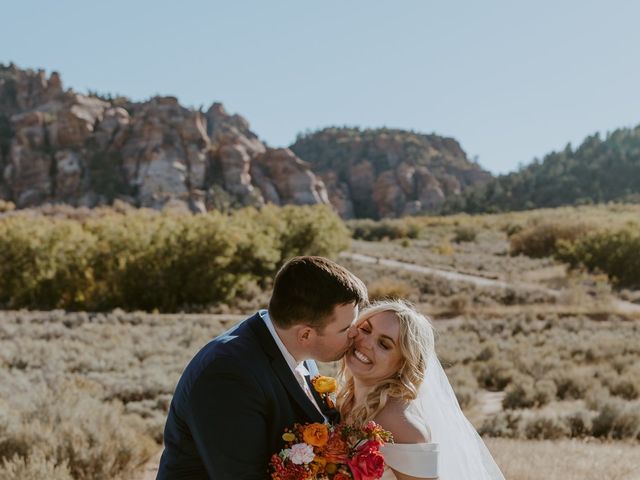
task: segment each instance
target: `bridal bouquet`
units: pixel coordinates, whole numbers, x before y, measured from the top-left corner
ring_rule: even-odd
[[[384,470],[384,459],[379,450],[380,446],[393,441],[391,433],[384,430],[373,421],[361,427],[346,424],[330,425],[317,423],[305,424],[295,424],[291,429],[287,429],[282,437],[286,443],[284,449],[272,456],[270,464],[272,480],[376,480],[382,477]]]

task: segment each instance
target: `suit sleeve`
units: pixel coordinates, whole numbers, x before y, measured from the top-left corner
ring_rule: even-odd
[[[229,359],[219,359],[199,376],[190,392],[188,405],[189,417],[188,422],[194,441],[211,479],[220,480],[263,480],[269,478],[267,461],[274,452],[267,451],[269,443],[266,418],[266,399],[264,393],[251,374]]]

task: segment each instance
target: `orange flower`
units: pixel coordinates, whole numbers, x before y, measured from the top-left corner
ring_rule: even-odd
[[[333,432],[330,436],[327,442],[322,449],[322,455],[328,462],[335,463],[347,463],[349,447],[338,432]]]
[[[304,428],[303,435],[303,440],[308,444],[317,447],[321,447],[327,443],[329,436],[328,428],[324,425],[319,423],[313,423]]]
[[[325,376],[318,376],[313,379],[312,383],[316,391],[321,394],[332,393],[336,391],[338,386],[336,378]]]
[[[344,473],[340,472],[339,472],[334,475],[333,480],[351,480],[350,476]]]

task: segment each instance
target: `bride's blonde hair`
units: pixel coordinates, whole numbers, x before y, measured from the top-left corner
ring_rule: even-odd
[[[356,323],[357,326],[374,315],[384,312],[393,312],[399,321],[399,346],[403,360],[401,367],[396,373],[380,382],[367,396],[363,405],[354,406],[354,378],[346,366],[345,359],[341,361],[339,377],[342,387],[337,398],[337,405],[342,417],[354,423],[359,424],[374,419],[387,403],[390,398],[397,398],[409,401],[415,399],[419,388],[425,377],[429,355],[434,354],[434,331],[429,319],[416,311],[407,301],[378,301],[362,311]]]

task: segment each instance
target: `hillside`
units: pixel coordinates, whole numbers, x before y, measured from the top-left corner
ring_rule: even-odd
[[[0,200],[10,201],[18,208],[32,207],[48,203],[64,203],[76,206],[93,207],[111,203],[117,199],[139,207],[163,208],[168,203],[180,205],[193,211],[262,205],[266,203],[306,205],[328,203],[325,187],[304,162],[287,149],[269,148],[250,130],[248,122],[240,116],[228,114],[220,103],[215,103],[205,112],[185,108],[173,97],[155,97],[143,102],[132,102],[123,97],[114,98],[83,94],[63,89],[60,75],[54,72],[47,77],[44,71],[22,70],[13,65],[0,66]]]
[[[460,194],[472,186],[482,185],[491,179],[491,175],[469,160],[457,141],[451,138],[393,129],[328,128],[300,136],[290,149],[310,164],[312,168],[324,181],[331,201],[343,218],[371,218],[392,217],[438,211],[446,199]]]
[[[587,137],[578,148],[574,149],[569,145],[562,151],[551,153],[516,172],[497,177],[485,185],[470,190],[458,197],[450,199],[443,207],[445,213],[464,211],[470,213],[495,212],[574,205],[599,203],[611,201],[640,201],[640,126],[630,129],[619,129],[609,134],[602,140],[598,134]]]
[[[172,96],[157,96],[142,102],[133,102],[126,98],[80,93],[64,88],[60,74],[21,69],[12,64],[0,67],[0,201],[10,202],[20,209],[51,203],[65,203],[74,206],[96,207],[120,200],[138,207],[163,208],[166,204],[180,205],[193,211],[226,210],[245,206],[326,204],[331,203],[343,218],[362,217],[378,218],[437,211],[446,198],[464,191],[470,186],[486,182],[491,176],[469,160],[454,139],[397,130],[326,129],[301,138],[290,148],[271,148],[252,132],[246,119],[226,112],[222,104],[214,103],[206,112],[185,108]]]

